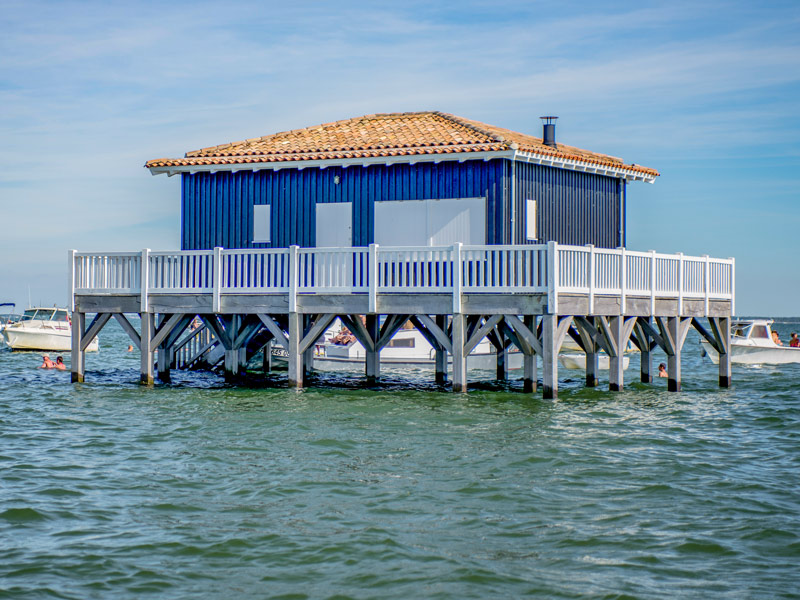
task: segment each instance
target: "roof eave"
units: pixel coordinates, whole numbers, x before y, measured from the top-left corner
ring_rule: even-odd
[[[590,173],[624,179],[628,181],[640,181],[652,184],[656,181],[657,174],[633,169],[627,165],[611,165],[568,158],[554,154],[532,152],[517,150],[514,159],[518,161]]]
[[[431,162],[436,163],[444,161],[489,160],[500,158],[513,159],[513,151],[477,151],[475,152],[459,152],[394,156],[385,156],[350,158],[315,160],[291,160],[264,162],[244,162],[224,164],[163,166],[147,167],[153,175],[166,174],[170,176],[183,173],[208,172],[233,172],[243,170],[247,171],[293,169],[343,167],[401,164],[414,164],[424,162]]]

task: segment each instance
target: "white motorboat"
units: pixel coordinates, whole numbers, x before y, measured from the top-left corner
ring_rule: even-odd
[[[408,368],[435,368],[435,350],[418,329],[400,329],[392,339],[380,352],[380,362],[382,367]],[[326,333],[325,338],[315,345],[313,368],[323,371],[348,371],[363,368],[366,356],[366,350],[357,340],[346,343],[334,343],[339,328],[335,327]],[[483,339],[467,358],[467,369],[494,370],[497,364],[497,354],[488,339]],[[507,353],[508,369],[523,369],[523,355],[515,349]],[[286,360],[287,353],[281,348],[273,347],[272,358],[281,361]],[[448,355],[449,364],[452,365],[452,357]]]
[[[568,369],[576,369],[585,370],[586,366],[586,355],[583,353],[558,354],[560,364]],[[604,353],[598,353],[598,370],[609,370],[610,364],[610,357]],[[630,360],[628,356],[623,355],[623,371],[628,368]]]
[[[800,347],[791,347],[787,345],[779,345],[773,339],[771,326],[774,321],[766,319],[736,320],[731,327],[731,362],[743,364],[777,364],[800,363]],[[714,364],[719,364],[719,354],[705,339],[700,339],[704,354],[709,356]]]
[[[7,324],[2,331],[3,338],[8,346],[13,350],[40,350],[58,352],[69,352],[71,348],[71,323],[68,312],[64,309],[36,307],[25,310],[21,318],[18,322]],[[96,337],[87,348],[86,351],[97,351],[100,345]]]

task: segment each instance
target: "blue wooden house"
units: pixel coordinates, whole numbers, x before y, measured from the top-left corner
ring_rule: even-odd
[[[553,117],[546,117],[542,139],[437,111],[370,115],[188,152],[183,158],[150,160],[145,166],[153,173],[182,176],[181,246],[185,251],[218,247],[232,248],[364,246],[373,243],[392,246],[543,243],[551,240],[566,244],[616,247],[625,245],[626,184],[630,181],[653,182],[659,174],[653,169],[626,163],[617,158],[556,143]]]

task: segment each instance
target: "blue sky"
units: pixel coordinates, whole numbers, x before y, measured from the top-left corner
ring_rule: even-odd
[[[142,166],[149,158],[182,156],[188,150],[376,112],[439,110],[539,136],[539,114],[559,114],[557,140],[659,169],[662,175],[654,185],[630,184],[628,192],[628,247],[638,249],[737,258],[737,314],[800,315],[800,272],[794,262],[800,247],[800,2],[787,2],[445,2],[21,2],[0,0],[0,278],[3,301],[44,303],[66,303],[66,250],[100,251],[178,248],[180,180],[151,176]]]

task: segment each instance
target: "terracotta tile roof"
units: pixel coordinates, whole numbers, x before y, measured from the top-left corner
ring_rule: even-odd
[[[151,160],[146,163],[146,168],[221,165],[316,160],[328,160],[478,152],[501,152],[516,149],[520,151],[601,166],[606,166],[653,176],[659,175],[654,169],[625,163],[621,159],[561,144],[554,148],[544,145],[539,138],[441,112],[425,112],[376,114],[304,128],[187,152],[184,158]]]

